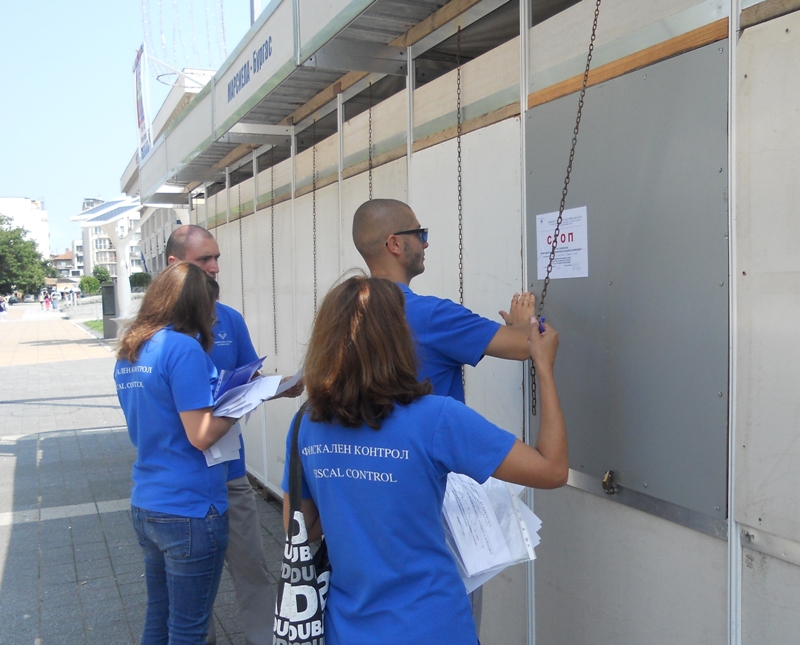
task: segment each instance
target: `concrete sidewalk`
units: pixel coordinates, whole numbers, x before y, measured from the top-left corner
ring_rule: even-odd
[[[129,507],[131,465],[135,456],[115,393],[112,375],[114,359],[109,343],[94,338],[78,326],[62,318],[60,312],[42,311],[37,303],[11,306],[7,322],[0,324],[0,617],[0,645],[79,645],[83,644],[134,645],[140,641],[146,599],[141,552],[131,525]],[[215,608],[219,645],[244,644],[232,583],[225,570]],[[283,532],[280,505],[275,500],[259,504],[263,539],[272,577],[279,572],[283,545]]]

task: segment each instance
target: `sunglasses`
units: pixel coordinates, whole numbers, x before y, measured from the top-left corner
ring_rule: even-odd
[[[392,235],[412,235],[410,234],[418,235],[421,243],[427,243],[428,239],[428,228],[419,228],[415,229],[401,231],[393,233]],[[388,244],[388,242],[384,244]]]

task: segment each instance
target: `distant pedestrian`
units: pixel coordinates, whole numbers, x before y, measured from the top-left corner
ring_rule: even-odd
[[[50,310],[51,300],[49,294],[46,294],[44,298],[44,305],[46,310]]]
[[[0,322],[6,322],[6,314],[8,305],[6,299],[0,295]]]
[[[58,299],[54,296],[51,301],[52,303],[52,307],[54,311],[57,311],[58,309]]]
[[[42,293],[40,293],[38,299],[40,305],[40,309],[44,309],[44,297]]]

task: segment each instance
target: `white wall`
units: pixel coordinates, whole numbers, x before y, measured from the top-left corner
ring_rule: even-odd
[[[736,353],[735,458],[735,519],[747,533],[755,534],[757,544],[772,535],[786,541],[778,557],[793,551],[795,564],[800,550],[800,407],[800,337],[797,332],[800,315],[800,189],[797,179],[800,173],[800,86],[797,82],[797,63],[800,59],[800,12],[796,12],[745,30],[739,43],[736,84],[737,116],[736,126],[737,162],[737,210],[733,272],[736,287],[735,330]],[[800,566],[744,548],[742,571],[742,642],[748,645],[796,643],[800,632],[800,606],[796,600],[800,584]]]
[[[732,230],[733,422],[736,434],[734,530],[751,529],[783,540],[794,553],[800,553],[800,403],[800,343],[796,329],[800,313],[800,187],[800,85],[795,81],[800,52],[800,11],[746,30],[738,44],[735,85],[736,205]],[[742,622],[742,644],[796,643],[800,624],[796,599],[800,568],[778,553],[771,555],[747,548],[743,552],[741,581],[732,570],[734,593],[741,593],[741,609],[728,616],[728,547],[727,542],[574,488],[536,494],[536,510],[544,522],[535,570],[537,643],[594,644],[727,643],[729,620]],[[512,118],[465,135],[463,142],[464,288],[465,306],[493,318],[523,286],[520,198],[520,119]],[[271,215],[269,207],[243,219],[246,317],[260,353],[268,355],[265,371],[292,375],[301,364],[313,316],[312,196],[308,194],[275,206],[275,306],[272,291]],[[407,199],[430,234],[425,273],[413,281],[415,291],[458,299],[458,251],[455,141],[449,140],[413,154],[409,167],[405,158],[374,168],[374,196]],[[613,0],[602,14],[598,54],[601,63],[687,32],[725,15],[727,3],[660,0],[648,10],[632,0]],[[317,303],[343,270],[364,266],[350,239],[353,212],[368,196],[366,172],[317,191]],[[520,434],[524,421],[523,366],[488,358],[467,372],[467,402],[500,425]],[[554,83],[573,74],[579,33],[588,37],[587,3],[583,3],[532,31],[531,78],[537,91],[547,77]],[[486,645],[526,643],[527,601],[524,566],[496,577],[487,587],[481,641]],[[298,401],[282,400],[266,404],[245,430],[251,471],[278,493],[283,471],[286,432]],[[240,303],[238,222],[216,230],[224,255],[221,274],[224,302]],[[436,81],[423,88],[433,96]],[[282,185],[289,164],[281,164]],[[576,36],[565,39],[560,26]],[[277,326],[278,352],[273,348]]]

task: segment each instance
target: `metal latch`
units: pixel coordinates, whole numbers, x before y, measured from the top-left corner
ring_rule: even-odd
[[[602,481],[602,485],[603,489],[606,494],[611,495],[618,493],[618,486],[615,481],[615,474],[613,470],[608,470],[604,475]]]

